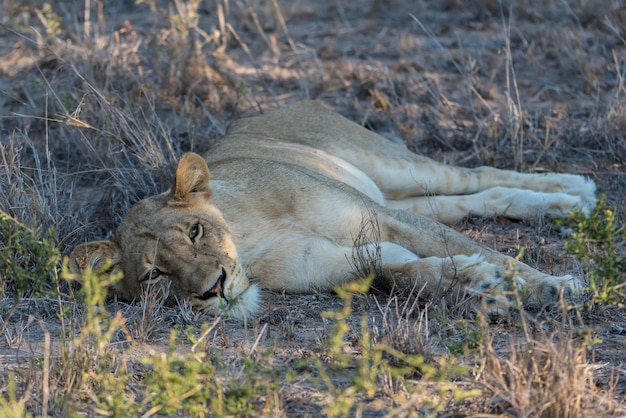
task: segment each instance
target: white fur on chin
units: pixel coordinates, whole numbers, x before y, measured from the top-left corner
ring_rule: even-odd
[[[231,317],[240,321],[245,321],[255,316],[258,311],[261,300],[260,294],[260,290],[257,284],[251,284],[244,292],[237,296],[233,304],[231,304],[226,308],[229,312]]]

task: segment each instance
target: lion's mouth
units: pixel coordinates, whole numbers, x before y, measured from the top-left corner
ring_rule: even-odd
[[[222,268],[221,273],[219,277],[214,286],[203,294],[198,299],[206,301],[207,300],[214,297],[220,297],[227,301],[224,292],[224,284],[227,277],[227,274],[224,268]]]

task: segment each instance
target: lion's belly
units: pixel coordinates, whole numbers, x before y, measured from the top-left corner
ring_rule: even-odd
[[[320,173],[350,186],[354,188],[379,204],[384,205],[385,203],[384,195],[372,179],[359,169],[353,165],[342,159],[329,154],[323,151],[316,150],[317,156],[320,162],[319,166],[313,168],[318,169]]]

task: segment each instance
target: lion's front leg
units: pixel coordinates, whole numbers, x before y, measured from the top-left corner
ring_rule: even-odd
[[[547,306],[553,305],[562,299],[568,302],[576,302],[580,297],[583,292],[583,287],[581,281],[571,275],[559,276],[542,275],[541,277],[536,277],[532,280],[525,280],[516,274],[515,278],[518,285],[518,289],[524,306],[535,309],[541,309]]]
[[[474,306],[479,309],[484,303],[487,314],[504,315],[508,310],[512,286],[503,277],[500,273],[497,266],[486,261],[480,254],[439,257],[433,256],[421,258],[399,245],[387,242],[377,243],[379,258],[377,272],[386,281],[388,286],[404,292],[410,292],[431,298],[446,296],[456,297],[459,293],[470,297]]]
[[[424,284],[436,283],[437,273],[440,275],[442,284],[457,282],[466,289],[479,293],[486,293],[491,297],[500,292],[510,296],[514,283],[519,291],[525,305],[539,308],[559,301],[561,293],[568,300],[576,296],[580,288],[580,284],[570,276],[559,277],[548,275],[510,257],[487,248],[460,233],[425,216],[420,216],[409,211],[394,211],[382,207],[377,214],[382,238],[395,243],[409,252],[421,256],[415,267],[415,276],[407,275],[407,277],[419,277]],[[477,258],[476,254],[480,254],[482,258]]]
[[[484,309],[487,314],[499,317],[506,315],[510,306],[515,300],[514,291],[516,291],[525,307],[540,309],[555,304],[563,298],[567,301],[572,301],[580,294],[581,288],[580,282],[571,276],[549,276],[536,271],[529,275],[530,267],[523,265],[522,271],[526,273],[528,280],[523,279],[519,270],[510,271],[488,261],[481,254],[420,258],[416,256],[410,260],[406,256],[404,261],[398,262],[398,253],[409,252],[403,248],[395,249],[395,244],[381,243],[388,253],[383,250],[381,263],[384,277],[395,287],[402,290],[417,291],[430,297],[456,296],[460,291],[472,299],[471,304],[478,310]],[[511,264],[515,263],[514,259],[509,259]],[[389,257],[389,252],[396,253]]]

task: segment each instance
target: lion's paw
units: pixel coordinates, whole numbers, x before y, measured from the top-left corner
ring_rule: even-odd
[[[580,210],[585,216],[589,216],[589,215],[596,206],[596,201],[595,196],[591,197],[579,196],[571,196],[572,203],[562,209],[566,209],[563,211],[566,216],[572,210]]]
[[[467,262],[462,272],[469,280],[466,289],[474,298],[473,302],[474,308],[487,314],[491,320],[499,320],[506,317],[508,313],[513,287],[510,281],[505,280],[500,273],[496,265],[486,262],[482,256],[478,255],[466,256]],[[518,287],[522,283],[517,283]]]
[[[563,298],[564,302],[575,303],[581,297],[583,290],[582,282],[570,275],[563,276],[548,276],[529,287],[524,299],[525,305],[533,308],[540,309],[544,307],[552,305],[558,302]]]
[[[564,174],[559,174],[562,181],[560,185],[562,192],[571,196],[575,196],[579,198],[578,202],[573,209],[581,209],[585,214],[589,214],[592,209],[596,207],[596,184],[590,179],[580,175]]]

